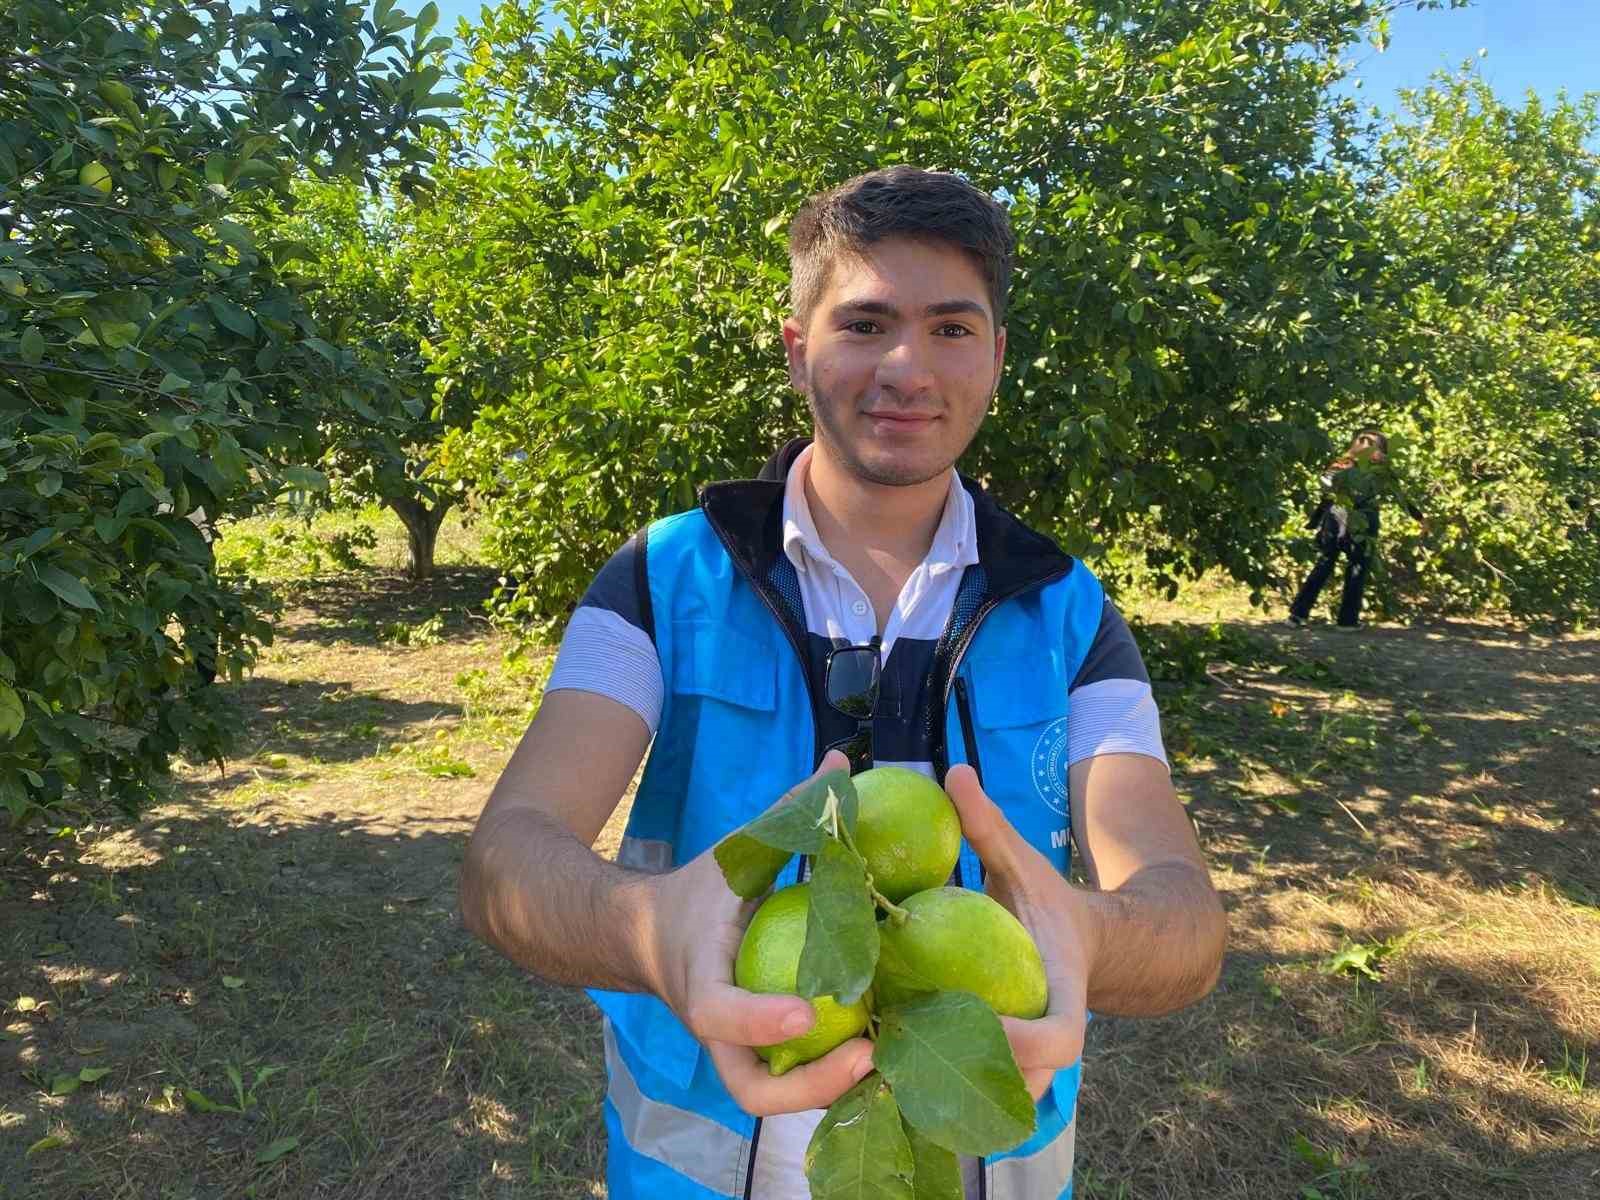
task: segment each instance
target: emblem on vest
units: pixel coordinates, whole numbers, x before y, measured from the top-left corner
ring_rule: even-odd
[[[1063,717],[1054,721],[1043,730],[1037,741],[1032,754],[1031,771],[1034,785],[1039,796],[1051,809],[1063,816],[1069,815],[1067,782],[1068,718]]]

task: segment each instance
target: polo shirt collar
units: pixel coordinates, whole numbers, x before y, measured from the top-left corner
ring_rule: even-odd
[[[807,500],[805,486],[815,446],[807,444],[789,466],[785,481],[781,523],[783,551],[799,572],[806,573],[813,564],[842,571],[818,534]],[[934,575],[979,562],[972,498],[952,467],[948,472],[948,489],[942,516],[923,564]]]

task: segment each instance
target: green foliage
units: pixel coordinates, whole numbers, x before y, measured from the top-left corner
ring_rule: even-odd
[[[1326,90],[1342,71],[1338,53],[1361,35],[1370,7],[1338,0],[1262,0],[902,4],[660,5],[567,0],[554,23],[511,3],[489,14],[469,45],[464,131],[498,147],[493,164],[454,171],[442,189],[478,214],[475,242],[442,252],[429,277],[444,333],[435,365],[454,386],[480,390],[485,404],[464,467],[497,497],[486,547],[526,587],[502,597],[510,614],[533,624],[561,617],[609,550],[641,523],[691,504],[697,485],[752,473],[779,439],[809,427],[803,405],[788,392],[778,328],[787,311],[785,225],[806,195],[870,168],[901,161],[956,170],[1009,200],[1021,247],[1008,323],[1008,365],[998,404],[966,465],[1018,513],[1088,556],[1137,532],[1158,575],[1169,578],[1218,564],[1259,590],[1278,579],[1276,539],[1293,507],[1285,488],[1331,457],[1322,417],[1366,367],[1368,306],[1384,268],[1351,176],[1322,160],[1353,145],[1356,110]]]
[[[1380,611],[1500,609],[1522,617],[1592,618],[1600,610],[1600,157],[1592,148],[1600,137],[1600,95],[1547,105],[1531,94],[1520,108],[1502,103],[1481,79],[1465,71],[1403,96],[1406,117],[1385,134],[1378,149],[1376,219],[1391,262],[1383,286],[1393,306],[1385,336],[1373,344],[1373,385],[1397,380],[1401,391],[1386,405],[1361,395],[1348,406],[1351,424],[1371,420],[1398,435],[1401,467],[1436,532],[1421,539],[1387,513],[1375,593]]]
[[[225,3],[18,0],[0,9],[0,805],[18,820],[47,807],[109,799],[131,812],[147,798],[174,752],[215,760],[223,753],[227,724],[201,673],[210,665],[235,675],[269,634],[249,589],[217,578],[208,541],[211,523],[285,490],[324,487],[320,473],[291,465],[316,460],[319,415],[347,394],[358,363],[324,336],[287,269],[302,248],[252,227],[250,218],[298,172],[373,174],[380,159],[414,186],[432,154],[418,138],[437,118],[440,39],[429,39],[432,5],[418,24],[381,0],[370,16],[329,0],[300,0],[236,12]]]
[[[340,497],[356,502],[374,499],[392,508],[408,530],[411,555],[408,574],[419,579],[432,574],[434,542],[445,513],[460,499],[439,446],[447,430],[469,425],[473,415],[468,389],[436,388],[425,357],[430,338],[438,338],[430,298],[413,284],[413,271],[431,249],[419,226],[429,194],[409,194],[393,185],[376,197],[351,179],[299,181],[290,203],[264,214],[257,223],[306,250],[295,268],[313,312],[337,342],[370,368],[375,385],[351,390],[323,421],[322,433],[327,448],[319,465],[329,474]],[[451,213],[452,219],[471,220],[465,213]]]
[[[241,574],[257,580],[315,579],[323,576],[329,568],[335,571],[355,571],[365,566],[357,551],[375,549],[378,535],[371,525],[360,521],[322,536],[313,531],[310,511],[290,512],[257,530],[230,531],[228,537],[216,547],[216,567],[220,574]]]

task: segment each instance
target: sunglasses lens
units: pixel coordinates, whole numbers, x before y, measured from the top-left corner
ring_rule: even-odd
[[[826,682],[826,696],[829,703],[844,714],[861,719],[871,716],[876,705],[879,683],[879,656],[875,649],[867,647],[850,647],[835,652],[829,660]]]

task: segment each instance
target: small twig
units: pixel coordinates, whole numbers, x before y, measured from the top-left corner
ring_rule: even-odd
[[[1349,807],[1344,804],[1343,801],[1335,797],[1335,803],[1346,813],[1367,838],[1374,837],[1371,833],[1362,823]]]

